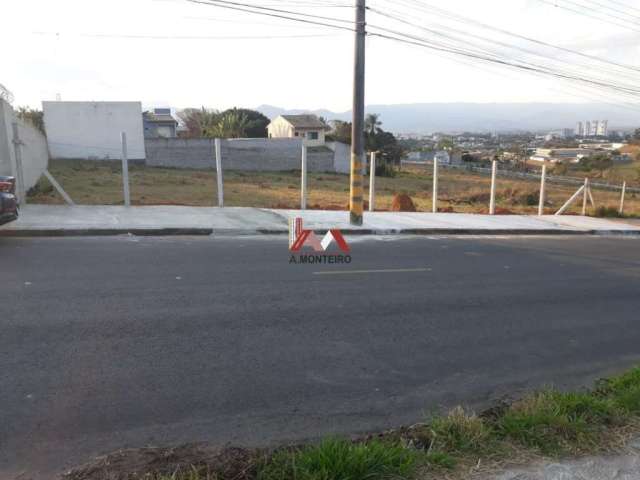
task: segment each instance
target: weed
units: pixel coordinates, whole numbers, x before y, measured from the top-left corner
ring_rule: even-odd
[[[430,428],[432,436],[432,450],[454,453],[478,453],[486,451],[492,447],[494,443],[492,433],[492,429],[484,423],[482,419],[475,415],[466,413],[463,408],[458,407],[449,412],[448,416],[432,418],[430,424]]]

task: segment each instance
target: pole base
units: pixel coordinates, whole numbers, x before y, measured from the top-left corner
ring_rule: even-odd
[[[363,224],[363,215],[352,211],[350,211],[350,224],[354,226],[362,226]]]

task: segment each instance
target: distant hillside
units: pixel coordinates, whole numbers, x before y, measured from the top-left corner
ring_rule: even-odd
[[[469,103],[424,103],[422,104],[368,105],[366,111],[380,114],[384,129],[399,133],[429,133],[439,131],[451,132],[470,131],[515,131],[519,130],[542,131],[563,128],[574,128],[577,122],[592,119],[609,119],[609,129],[630,129],[640,127],[640,114],[632,110],[607,104],[592,104],[526,103],[495,103],[491,104]],[[314,113],[327,119],[350,120],[351,112],[334,112],[322,109],[312,111],[300,109],[286,110],[275,106],[261,105],[256,109],[271,118],[284,114]]]

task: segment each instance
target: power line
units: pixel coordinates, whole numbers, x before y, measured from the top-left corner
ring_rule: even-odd
[[[541,2],[554,7],[559,8],[587,17],[603,22],[607,23],[636,32],[640,32],[640,29],[614,21],[602,18],[595,15],[589,13],[585,11],[573,8],[560,3],[556,0],[552,1],[548,0],[538,0]],[[582,7],[584,7],[583,5],[577,4]],[[574,4],[576,2],[569,2]]]
[[[354,32],[353,28],[331,24],[299,18],[273,13],[252,10],[235,6],[217,3],[211,3],[217,0],[211,0],[207,1],[203,0],[185,0],[189,2],[233,10],[265,16],[290,20],[308,24],[319,25],[342,30]]]
[[[626,87],[622,87],[596,80],[579,77],[571,74],[550,70],[534,65],[526,65],[483,55],[479,55],[475,53],[445,46],[420,38],[387,29],[383,29],[395,35],[405,36],[406,38],[377,33],[369,33],[370,36],[375,36],[403,43],[410,44],[426,48],[485,61],[523,70],[540,73],[567,80],[570,80],[606,88],[619,92],[640,95],[640,90],[629,89]]]
[[[608,64],[637,72],[640,72],[640,68],[630,65],[624,64],[574,50],[529,37],[481,22],[434,6],[426,3],[415,0],[396,0],[391,2],[410,8],[414,8],[425,13],[430,13],[462,23],[475,25],[485,29],[494,31],[511,37],[530,42],[549,48]],[[407,4],[414,5],[411,7]]]
[[[583,0],[594,5],[602,7],[621,14],[630,16],[639,20],[640,20],[640,16],[634,15],[630,13],[615,7],[608,6],[607,4],[604,4],[595,0]]]
[[[460,47],[460,44],[469,51],[474,51],[476,53],[482,53],[497,58],[501,57],[494,52],[489,50],[478,48],[477,43],[472,43],[443,31],[434,30],[398,17],[387,12],[383,12],[370,7],[369,10],[379,15],[383,16],[428,32],[443,38],[448,38],[454,41],[454,47]],[[555,58],[531,50],[484,37],[465,32],[461,32],[455,29],[449,29],[449,31],[458,32],[483,41],[500,45],[505,47],[514,49],[548,60],[562,62]],[[611,83],[611,81],[600,77],[591,77],[597,80]],[[540,65],[527,62],[522,62],[537,67],[541,67]],[[633,81],[638,81],[638,77],[630,77]],[[585,68],[595,69],[593,66],[582,66]],[[634,88],[627,85],[621,85],[625,88]],[[556,68],[545,65],[544,68]],[[393,31],[390,33],[398,34],[399,32]],[[443,46],[443,41],[439,43]],[[469,45],[473,47],[469,50]]]
[[[122,34],[100,33],[73,33],[65,35],[72,35],[91,38],[104,38],[154,40],[256,40],[279,39],[304,38],[310,38],[329,37],[333,34],[315,34],[267,35],[245,36],[179,36],[144,34]],[[48,35],[59,36],[60,32],[45,32],[37,31],[32,34],[41,35]]]
[[[640,10],[625,3],[617,0],[608,0],[609,2],[610,3],[618,5],[631,10],[640,12]]]
[[[209,4],[222,6],[226,5],[238,7],[246,7],[264,11],[285,14],[291,14],[306,17],[322,20],[334,21],[335,22],[352,24],[353,22],[349,20],[332,17],[321,16],[313,14],[308,14],[289,10],[277,9],[269,7],[230,1],[228,0],[208,0]],[[206,2],[198,2],[202,4]]]

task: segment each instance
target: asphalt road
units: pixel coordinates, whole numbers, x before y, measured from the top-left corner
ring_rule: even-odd
[[[640,238],[569,237],[545,238],[362,238],[353,240],[351,265],[290,265],[285,237],[239,238],[110,238],[0,239],[0,478],[44,476],[118,448],[200,441],[253,445],[316,437],[323,434],[362,432],[419,421],[425,412],[462,403],[480,408],[500,396],[550,384],[566,387],[589,384],[595,377],[624,369],[640,360]]]

